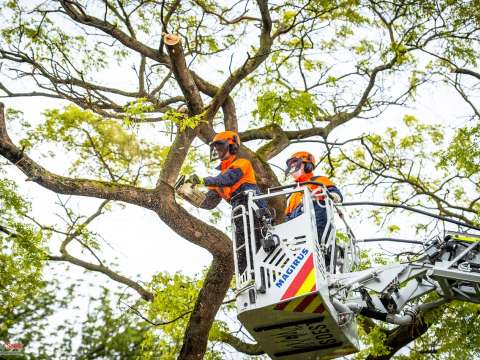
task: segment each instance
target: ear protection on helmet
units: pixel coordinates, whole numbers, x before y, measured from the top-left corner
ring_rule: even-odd
[[[311,173],[314,169],[314,164],[310,162],[306,162],[308,163],[304,163],[304,169],[305,173]]]
[[[239,140],[237,135],[234,135],[233,138],[233,143],[231,144],[229,144],[229,152],[233,155],[238,153],[239,149]]]
[[[315,168],[315,159],[313,155],[307,152],[297,152],[286,162],[287,168],[285,171],[285,176],[299,170],[302,164],[304,164],[303,169],[305,173],[312,173]]]
[[[309,173],[313,171],[315,167],[313,155],[309,154],[308,153],[306,161],[304,163],[304,169],[305,173]]]

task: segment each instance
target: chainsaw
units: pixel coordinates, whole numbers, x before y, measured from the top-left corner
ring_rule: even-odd
[[[175,191],[179,196],[193,205],[199,208],[206,198],[206,193],[198,188],[194,185],[190,183],[186,182],[186,175],[181,175],[176,182],[174,187]]]

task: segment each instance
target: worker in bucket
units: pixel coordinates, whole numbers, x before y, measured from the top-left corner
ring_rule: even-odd
[[[343,197],[339,189],[334,185],[330,179],[324,176],[315,176],[313,172],[315,168],[316,164],[314,156],[310,152],[301,151],[293,154],[286,162],[287,167],[285,172],[286,176],[292,177],[294,181],[298,183],[312,181],[322,185],[310,184],[306,185],[311,189],[314,196],[314,207],[318,238],[319,242],[327,224],[327,214],[325,204],[325,198],[324,187],[328,191],[328,195],[335,202],[343,202]],[[303,213],[303,192],[296,192],[291,194],[287,201],[285,212],[287,220],[293,219]]]
[[[230,131],[219,132],[210,144],[210,160],[220,159],[221,163],[217,168],[221,172],[216,176],[210,176],[203,178],[193,175],[188,178],[186,182],[196,185],[206,185],[209,189],[205,199],[199,207],[205,209],[214,209],[220,202],[223,199],[230,203],[233,209],[240,205],[244,205],[247,209],[247,196],[245,192],[250,190],[256,194],[260,194],[256,181],[255,174],[251,162],[248,160],[237,156],[240,146],[240,139],[237,133]],[[241,217],[234,219],[237,247],[241,247],[245,242],[243,222]],[[238,251],[238,260],[239,272],[242,273],[246,267],[246,263],[245,246]],[[260,200],[255,202],[259,208],[266,208],[266,201]],[[260,236],[256,236],[257,252],[259,247]]]

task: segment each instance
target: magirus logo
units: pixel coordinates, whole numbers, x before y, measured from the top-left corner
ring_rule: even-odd
[[[283,286],[290,276],[294,271],[304,260],[308,254],[309,250],[305,248],[303,248],[290,265],[280,277],[275,284],[277,288],[281,288]]]

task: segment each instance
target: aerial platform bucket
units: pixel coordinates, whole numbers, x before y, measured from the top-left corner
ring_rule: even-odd
[[[239,314],[238,318],[257,342],[261,344],[264,351],[273,359],[331,359],[350,354],[358,351],[358,343],[355,335],[356,331],[351,320],[339,318],[336,312],[326,305],[320,293],[315,291],[291,299],[268,306],[245,311]],[[339,325],[339,323],[346,321],[344,325]]]
[[[325,249],[329,243],[335,245],[335,230],[333,221],[327,225],[331,228],[326,237],[318,241],[312,200],[308,188],[282,190],[282,195],[300,191],[304,192],[304,213],[293,220],[277,225],[269,227],[268,232],[276,236],[278,243],[274,250],[267,252],[255,241],[258,234],[254,220],[255,200],[279,195],[271,194],[256,196],[250,195],[248,207],[240,206],[233,211],[233,225],[237,227],[242,226],[245,241],[239,242],[234,233],[235,264],[237,285],[237,299],[238,319],[272,359],[330,359],[357,352],[359,347],[355,320],[350,312],[345,314],[339,313],[330,300],[327,280],[328,272],[325,263]],[[239,266],[239,252],[249,255],[243,265]],[[332,207],[328,210],[329,216],[333,217]],[[263,237],[268,235],[263,231]]]
[[[451,299],[480,304],[480,236],[463,232],[447,232],[443,237],[437,236],[421,243],[423,249],[415,260],[378,266],[356,271],[354,266],[359,264],[357,241],[340,210],[338,215],[344,222],[347,238],[337,239],[335,225],[335,206],[328,197],[320,198],[315,193],[316,205],[312,200],[312,193],[307,186],[286,185],[272,189],[265,195],[248,194],[248,203],[233,208],[232,217],[238,318],[266,353],[273,359],[332,359],[356,352],[359,348],[355,317],[359,314],[396,325],[414,324],[420,312],[442,305]],[[302,192],[303,211],[299,216],[278,225],[274,224],[274,211],[256,205],[255,201],[277,196],[287,196],[297,192]],[[418,299],[435,290],[441,299],[425,304],[418,304]],[[440,218],[445,221],[479,231],[480,228],[456,221]],[[316,218],[322,221],[317,233]],[[369,205],[378,203],[364,202]]]

